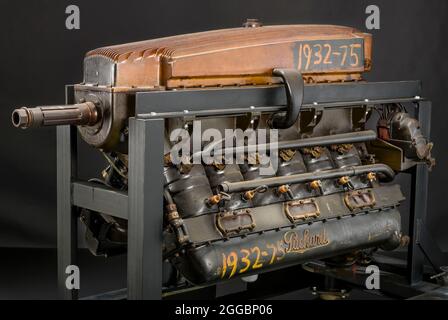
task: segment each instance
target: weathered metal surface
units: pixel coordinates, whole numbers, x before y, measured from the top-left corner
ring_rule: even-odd
[[[174,263],[188,280],[196,284],[207,283],[225,280],[241,276],[245,276],[294,264],[302,263],[312,259],[319,259],[343,254],[354,250],[383,245],[390,249],[398,247],[400,240],[400,214],[394,209],[374,212],[314,223],[310,225],[306,224],[294,227],[266,232],[262,235],[252,234],[242,238],[235,238],[189,249],[173,259]]]
[[[128,293],[130,298],[161,298],[162,282],[173,287],[180,285],[180,278],[199,284],[228,280],[240,276],[248,276],[314,259],[333,258],[368,248],[393,249],[403,242],[397,208],[403,199],[399,186],[382,184],[393,181],[396,171],[407,169],[424,160],[433,166],[427,134],[428,118],[425,114],[417,122],[400,104],[406,102],[422,103],[420,82],[369,83],[358,81],[371,65],[371,36],[350,28],[334,26],[286,26],[264,27],[252,21],[244,28],[221,30],[159,39],[97,49],[85,55],[84,82],[73,87],[69,106],[20,109],[13,113],[13,124],[19,126],[77,124],[80,137],[105,154],[109,165],[102,173],[104,186],[73,181],[77,173],[69,166],[76,163],[74,131],[58,127],[60,184],[58,208],[59,278],[62,285],[63,266],[75,258],[75,207],[83,208],[90,220],[89,239],[98,254],[111,254],[111,250],[128,248]],[[279,144],[275,146],[262,142],[258,145],[278,161],[279,169],[267,177],[261,174],[262,163],[257,153],[253,164],[246,155],[242,163],[173,163],[168,152],[177,141],[169,139],[172,129],[184,128],[195,136],[210,128],[222,131],[249,128],[255,129],[279,129]],[[418,222],[425,207],[427,173],[420,165],[415,172],[415,193],[422,195],[413,208],[414,217]],[[418,280],[423,258],[414,240],[410,252],[412,282]],[[374,131],[366,131],[366,124],[374,110],[379,111],[378,137]],[[229,149],[233,155],[247,150],[243,143]],[[418,236],[418,223],[409,227],[414,238]],[[120,240],[109,247],[106,242],[113,238]],[[108,231],[110,225],[117,229],[114,236]],[[203,125],[203,129],[195,129],[195,124]],[[175,277],[176,269],[182,277]]]
[[[164,168],[165,184],[172,195],[175,202],[182,217],[194,216],[218,211],[217,210],[217,206],[207,204],[205,200],[213,195],[213,193],[206,175],[204,168],[201,164],[196,164],[191,166],[191,168],[187,168],[185,172],[181,172],[176,166],[169,166]]]
[[[24,129],[32,127],[67,125],[82,125],[93,126],[99,121],[100,116],[94,103],[90,102],[81,103],[72,105],[58,106],[46,106],[31,108],[24,107],[13,111],[12,118],[13,125],[19,128],[23,128]]]
[[[240,28],[211,31],[177,36],[101,48],[89,52],[85,60],[86,68],[99,63],[98,59],[106,60],[97,71],[106,73],[103,77],[105,85],[110,82],[110,67],[108,63],[111,59],[116,65],[115,87],[193,87],[202,86],[266,84],[279,82],[278,78],[272,75],[272,66],[297,69],[311,81],[342,81],[359,80],[362,72],[369,70],[371,66],[371,36],[348,27],[320,25],[290,25],[286,26],[266,26],[254,28]],[[98,77],[85,72],[87,77],[83,80],[87,83],[99,83]]]
[[[386,208],[398,206],[404,197],[398,185],[392,185],[369,189],[375,197],[376,203],[372,207],[352,211],[346,204],[344,199],[347,193],[339,193],[311,198],[315,201],[320,212],[318,217],[303,219],[294,223],[291,222],[286,213],[285,206],[288,202],[247,209],[251,214],[255,224],[255,228],[233,236],[239,236],[250,233],[257,233],[274,229],[290,227],[294,225],[304,224],[341,217],[367,211],[377,211]],[[197,245],[212,241],[218,241],[223,239],[223,236],[216,227],[216,217],[219,213],[211,215],[204,215],[197,217],[185,219],[184,223],[189,234],[191,243]]]
[[[265,185],[269,187],[274,186],[279,186],[285,184],[308,182],[315,180],[326,179],[333,179],[345,176],[354,176],[366,174],[373,172],[383,174],[385,181],[390,181],[394,178],[395,174],[391,168],[383,164],[375,164],[371,165],[365,165],[345,168],[333,169],[318,171],[313,171],[294,175],[270,178],[263,178],[258,181],[230,182],[225,182],[220,185],[221,190],[225,192],[239,192],[255,188],[260,185]]]

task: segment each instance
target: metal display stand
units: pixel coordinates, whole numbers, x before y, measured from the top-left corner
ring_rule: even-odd
[[[57,211],[58,223],[58,283],[61,299],[77,299],[78,295],[77,290],[67,290],[65,283],[67,275],[65,272],[68,265],[76,265],[77,239],[77,208],[85,208],[118,217],[128,219],[128,238],[127,299],[162,299],[162,232],[163,210],[163,138],[165,134],[165,119],[176,117],[188,117],[236,115],[257,112],[275,112],[284,110],[286,102],[283,86],[253,87],[143,92],[136,95],[135,117],[129,119],[129,183],[128,192],[116,191],[103,186],[77,180],[77,137],[76,128],[68,126],[57,127],[57,179],[58,199]],[[431,103],[421,98],[421,83],[416,81],[401,82],[356,83],[334,84],[318,84],[305,86],[302,110],[373,104],[413,102],[417,109],[418,117],[425,135],[429,138]],[[421,236],[426,215],[428,187],[428,173],[425,165],[417,165],[411,172],[413,179],[412,205],[410,217],[410,235],[412,240],[409,248],[408,263],[409,283],[414,284],[422,280],[424,261],[424,257],[433,257],[436,250],[425,241],[429,234],[425,232],[425,237]],[[73,103],[73,86],[67,86],[67,103]],[[439,254],[437,263],[441,263],[444,257]]]

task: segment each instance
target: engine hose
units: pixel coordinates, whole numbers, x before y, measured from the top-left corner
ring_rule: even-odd
[[[295,124],[299,116],[301,107],[303,102],[304,90],[304,82],[301,73],[295,69],[274,69],[272,73],[275,76],[281,77],[285,86],[286,92],[286,102],[287,110],[285,115],[279,113],[274,115],[270,122],[270,126],[275,129],[285,129],[289,128]]]

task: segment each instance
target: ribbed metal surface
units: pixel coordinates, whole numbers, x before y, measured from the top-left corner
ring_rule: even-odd
[[[240,46],[243,42],[245,46],[254,46],[262,44],[271,44],[317,38],[322,39],[338,37],[342,38],[347,37],[354,37],[357,32],[355,29],[348,27],[328,25],[283,25],[281,26],[265,26],[258,28],[238,28],[209,31],[168,37],[100,48],[88,52],[86,56],[99,55],[105,56],[116,61],[121,61],[125,60],[131,56],[145,56],[156,55],[168,57],[175,55],[173,54],[181,55],[203,51],[204,53],[233,46]]]

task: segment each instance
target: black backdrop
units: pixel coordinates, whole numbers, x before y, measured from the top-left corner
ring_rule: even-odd
[[[373,69],[367,77],[370,81],[393,80],[423,80],[424,95],[433,101],[432,139],[435,143],[434,154],[439,164],[430,176],[429,226],[441,246],[448,247],[446,189],[448,178],[447,159],[446,121],[448,117],[446,78],[448,74],[448,1],[441,0],[417,1],[306,0],[246,1],[229,0],[225,1],[157,1],[55,0],[26,1],[22,0],[2,0],[0,4],[0,217],[0,247],[54,247],[56,242],[56,187],[55,128],[50,128],[28,131],[15,130],[10,123],[11,110],[17,106],[64,103],[64,85],[80,82],[82,78],[82,61],[85,52],[96,47],[165,36],[220,28],[239,27],[246,18],[258,18],[265,24],[290,24],[313,23],[349,25],[365,31],[365,7],[370,4],[377,4],[381,11],[381,30],[373,30]],[[65,8],[72,3],[78,5],[81,11],[81,29],[70,31],[65,28]],[[86,176],[95,175],[102,163],[97,154],[87,154],[90,148],[83,146],[82,152],[90,165],[81,173]]]

